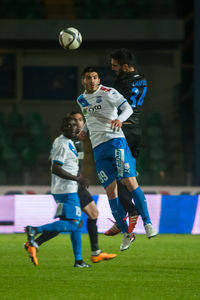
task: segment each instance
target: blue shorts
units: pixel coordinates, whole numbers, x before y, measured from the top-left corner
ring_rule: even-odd
[[[101,183],[105,188],[115,180],[119,181],[124,178],[131,177],[136,177],[136,162],[131,153],[127,143],[124,138],[115,138],[101,144],[94,148],[94,158],[97,171],[99,179]]]
[[[80,221],[81,219],[81,214],[80,201],[77,193],[66,193],[64,194],[53,194],[54,198],[58,205],[57,208],[55,216],[55,218],[60,217],[60,218],[71,219]]]

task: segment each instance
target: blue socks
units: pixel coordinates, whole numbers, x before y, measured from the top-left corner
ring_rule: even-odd
[[[58,221],[41,226],[36,227],[37,233],[41,233],[46,231],[47,232],[53,232],[51,231],[58,232],[71,232],[76,231],[78,227],[78,223],[71,221],[67,220],[65,221],[62,220]]]
[[[73,252],[75,257],[75,261],[83,260],[82,259],[82,241],[81,234],[81,230],[80,227],[77,231],[73,232],[71,232],[71,236],[70,234],[73,250]]]
[[[141,190],[139,186],[138,188],[131,192],[132,196],[134,200],[134,202],[138,211],[142,218],[144,223],[144,225],[151,223],[150,217],[148,211],[146,199],[144,194],[142,190]]]
[[[118,226],[121,230],[123,233],[128,232],[128,227],[126,221],[122,220],[126,217],[126,214],[123,207],[119,202],[119,201],[118,197],[111,200],[109,200],[110,207],[112,212],[112,214],[116,221]]]

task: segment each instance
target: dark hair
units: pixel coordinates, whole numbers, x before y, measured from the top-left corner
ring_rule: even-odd
[[[110,55],[111,58],[117,60],[117,61],[121,66],[125,64],[126,64],[130,67],[134,67],[136,63],[136,60],[134,54],[129,50],[125,48],[120,48],[122,49],[118,49],[112,52]]]
[[[69,116],[73,116],[75,114],[79,114],[83,116],[82,112],[80,111],[73,111],[69,113]]]
[[[64,117],[62,121],[60,130],[63,131],[66,125],[69,121],[73,120],[77,121],[71,116],[66,116],[68,117]]]
[[[87,66],[89,67],[85,67],[84,70],[83,70],[81,75],[82,75],[83,78],[85,75],[85,73],[92,72],[96,72],[98,75],[98,71],[96,67],[92,66]]]

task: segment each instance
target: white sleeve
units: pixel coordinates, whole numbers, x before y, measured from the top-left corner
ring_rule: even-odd
[[[125,100],[126,102],[126,100],[116,89],[112,88],[111,88],[109,92],[109,102],[110,100],[117,109],[122,105]]]
[[[56,161],[61,164],[64,164],[65,157],[67,153],[67,146],[65,146],[61,144],[54,148],[54,150],[52,154],[52,158],[51,156],[52,161]]]
[[[122,122],[126,121],[132,114],[133,113],[133,109],[132,108],[126,100],[125,100],[121,106],[120,107],[121,113],[118,117],[117,120],[121,121]]]

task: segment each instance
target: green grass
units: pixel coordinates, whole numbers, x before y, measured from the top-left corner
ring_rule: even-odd
[[[193,299],[200,299],[200,237],[189,235],[160,235],[153,239],[149,240],[143,235],[138,235],[136,240],[127,251],[120,252],[119,247],[121,240],[121,235],[113,237],[106,237],[99,234],[99,243],[104,251],[119,254],[116,258],[110,261],[104,261],[97,264],[92,264],[92,268],[86,269],[77,269],[73,267],[74,261],[69,236],[63,234],[41,246],[38,256],[39,260],[39,266],[35,267],[30,262],[27,254],[23,248],[23,244],[26,238],[24,234],[15,234],[13,235],[0,235],[0,299],[11,299],[16,300],[20,299],[43,300],[85,300],[118,300],[146,299],[151,300],[182,299],[186,300]],[[83,235],[83,256],[86,262],[90,262],[90,253],[88,235]]]

